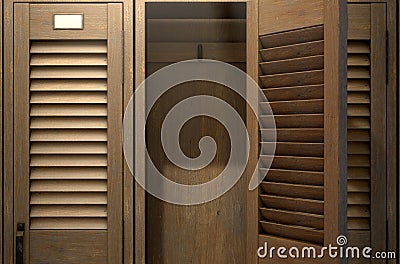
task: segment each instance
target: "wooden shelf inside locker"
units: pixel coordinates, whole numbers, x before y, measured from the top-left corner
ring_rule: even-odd
[[[147,41],[150,42],[246,42],[246,19],[146,19],[147,27]]]

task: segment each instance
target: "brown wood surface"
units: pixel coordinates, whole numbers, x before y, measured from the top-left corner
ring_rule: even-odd
[[[107,39],[107,4],[93,4],[77,5],[59,4],[55,5],[37,4],[30,4],[30,39],[77,39],[75,40],[84,39]],[[53,30],[53,14],[67,14],[69,13],[78,14],[84,14],[84,28],[81,30]]]
[[[23,241],[24,245],[23,251],[24,257],[24,262],[29,263],[30,242],[29,223],[29,193],[30,195],[29,170],[30,159],[29,150],[29,84],[29,31],[26,25],[29,21],[29,4],[16,4],[14,12],[14,16],[20,18],[15,20],[14,35],[14,57],[15,69],[19,69],[14,72],[14,114],[15,116],[14,127],[14,195],[15,199],[14,204],[14,229],[18,223],[25,223],[25,229]]]
[[[108,100],[107,104],[108,110],[107,139],[108,160],[107,163],[108,174],[107,185],[108,204],[107,211],[108,220],[107,227],[108,232],[107,247],[108,248],[107,255],[109,264],[113,263],[118,264],[123,263],[123,252],[122,248],[123,242],[123,228],[122,224],[123,220],[123,205],[122,200],[123,186],[122,163],[123,165],[122,144],[122,117],[123,113],[121,108],[123,100],[122,94],[123,74],[123,39],[122,32],[123,28],[122,9],[122,4],[116,3],[110,3],[108,6],[108,32],[107,36],[108,40],[107,46],[108,50],[108,70],[107,74],[108,80]]]
[[[383,106],[387,105],[386,100],[387,89],[386,76],[386,67],[387,63],[385,59],[386,55],[386,4],[371,4],[371,98],[373,98],[371,105],[372,122],[371,133],[372,137],[371,144],[371,220],[371,247],[377,250],[386,250],[386,233],[381,231],[386,229],[386,220],[384,216],[387,214],[386,209],[386,190],[387,160],[386,162],[387,146],[386,113],[387,109]],[[373,263],[383,263],[383,261],[375,261]]]
[[[111,263],[107,261],[107,230],[102,230],[98,231],[94,230],[67,231],[63,230],[58,231],[36,230],[31,232],[30,243],[32,247],[30,255],[31,263],[52,263],[69,264],[76,263],[99,264]]]
[[[346,156],[342,154],[347,152],[347,140],[346,117],[347,113],[346,92],[347,81],[346,77],[347,57],[347,9],[345,1],[337,0],[333,1],[327,1],[324,10],[325,17],[324,18],[325,29],[324,36],[325,43],[324,50],[325,57],[324,62],[324,86],[325,110],[324,129],[325,159],[324,166],[325,180],[324,184],[325,188],[324,197],[324,245],[335,243],[339,234],[346,234],[346,204],[347,200],[346,179]],[[327,258],[324,263],[340,263],[345,261],[338,259],[331,259]]]
[[[319,0],[318,1],[312,0],[297,0],[293,1],[275,0],[267,1],[260,1],[259,10],[259,33],[262,35],[280,32],[322,24],[323,22],[323,12],[324,2]]]
[[[348,4],[348,39],[351,40],[366,39],[370,39],[371,35],[371,4]]]

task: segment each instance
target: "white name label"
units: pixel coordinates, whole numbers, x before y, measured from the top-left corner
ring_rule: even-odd
[[[83,29],[83,14],[54,14],[54,29]]]

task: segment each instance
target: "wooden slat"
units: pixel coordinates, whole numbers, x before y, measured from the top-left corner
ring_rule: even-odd
[[[371,129],[370,118],[366,117],[348,117],[347,122],[348,129]]]
[[[75,66],[67,67],[63,67],[32,67],[30,77],[33,78],[61,78],[65,79],[72,78],[107,78],[107,71],[106,67],[102,67],[98,66],[94,67],[81,67]]]
[[[369,143],[359,142],[349,142],[348,145],[348,154],[362,154],[366,155],[370,154],[370,145]]]
[[[370,159],[369,155],[353,155],[349,154],[348,157],[348,166],[351,167],[368,167],[372,164],[370,164]]]
[[[370,53],[370,46],[364,41],[349,41],[348,44],[348,53],[353,54],[368,53],[366,54]]]
[[[297,72],[292,73],[288,73],[269,75],[260,76],[260,79],[264,88],[275,87],[301,86],[308,85],[312,85],[323,84],[323,70],[315,70],[311,71]]]
[[[347,115],[350,117],[357,116],[361,116],[368,117],[372,114],[371,113],[369,105],[365,104],[364,105],[360,104],[349,104],[347,108]]]
[[[148,42],[183,42],[192,41],[200,43],[203,42],[245,42],[246,30],[246,19],[147,19],[147,33],[146,37]]]
[[[83,104],[81,103],[96,104],[107,103],[107,92],[36,92],[31,94],[30,104],[50,104],[54,103],[71,104]]]
[[[107,193],[103,192],[91,193],[56,193],[58,192],[50,193],[42,192],[40,193],[32,193],[30,203],[36,205],[42,204],[53,205],[62,204],[66,205],[81,204],[85,204],[89,205],[94,204],[107,204]]]
[[[260,37],[261,43],[264,49],[273,47],[284,46],[308,42],[323,40],[324,38],[324,30],[323,26],[315,26],[317,27],[304,28],[306,29],[293,30],[289,32],[284,32],[275,34],[267,35]]]
[[[347,90],[350,91],[370,91],[370,82],[369,80],[355,79],[351,79],[349,80],[348,81],[348,86]]]
[[[79,40],[81,41],[72,41],[36,41],[32,42],[30,50],[31,53],[60,53],[64,54],[69,53],[95,54],[100,53],[107,53],[107,41],[96,41],[92,40],[88,41]]]
[[[152,43],[148,43],[147,48],[147,63],[169,63],[198,58],[198,45],[201,44],[204,59],[212,59],[227,62],[246,62],[246,46],[245,42],[241,43],[229,42],[214,43],[184,42],[177,42],[173,43],[169,42],[154,42]]]
[[[370,179],[370,169],[368,168],[360,168],[354,167],[352,168],[348,168],[348,179]]]
[[[35,104],[31,105],[30,114],[31,117],[58,116],[72,117],[75,116],[84,116],[88,117],[95,116],[107,116],[107,108],[105,104],[85,104],[84,106],[77,104]]]
[[[299,143],[293,142],[289,143],[283,142],[276,142],[276,148],[274,153],[272,151],[268,152],[266,151],[272,149],[274,143],[262,143],[262,149],[261,153],[265,155],[273,155],[273,154],[280,156],[304,156],[319,157],[323,157],[324,147],[324,143]]]
[[[107,166],[107,155],[49,155],[40,154],[36,155],[32,155],[31,158],[30,166],[34,167],[49,166],[81,166],[85,167],[90,166]]]
[[[350,230],[370,230],[370,219],[368,218],[356,218],[348,217],[347,222],[347,228]]]
[[[30,66],[64,66],[68,65],[69,66],[100,66],[107,65],[107,58],[106,54],[39,54],[31,54]]]
[[[71,192],[107,192],[107,182],[104,180],[32,180],[30,188],[31,192],[51,192],[55,193],[62,192],[66,193]]]
[[[351,217],[370,217],[371,213],[370,211],[370,207],[369,206],[359,205],[348,205],[347,212],[348,210],[348,216]]]
[[[308,185],[290,184],[282,183],[262,182],[261,186],[265,194],[280,196],[296,198],[319,200],[323,201],[324,197],[324,191],[323,186],[312,186]]]
[[[279,128],[322,128],[323,126],[324,117],[323,114],[296,114],[294,115],[279,115],[269,116],[261,115],[260,118],[261,124],[266,125],[263,127],[267,128],[272,127],[268,125],[271,124],[275,121],[276,127]]]
[[[354,193],[350,192],[349,194],[348,192],[348,204],[351,205],[369,205],[371,201],[370,198],[370,194],[368,193]]]
[[[366,130],[362,131],[358,130],[348,130],[348,141],[353,141],[357,142],[366,141],[370,141],[370,132]]]
[[[295,170],[316,171],[323,171],[323,158],[311,157],[303,157],[281,156],[275,156],[277,155],[273,156],[273,164],[272,162],[271,168],[276,169],[290,169]],[[272,159],[272,156],[262,155],[261,154],[261,159],[263,163],[271,159]]]
[[[348,192],[361,192],[366,193],[370,192],[370,184],[368,180],[349,180],[348,183]]]
[[[348,68],[348,78],[351,79],[369,79],[371,76],[369,69],[366,67],[361,67],[351,66],[349,67]]]
[[[270,169],[268,170],[260,168],[260,172],[267,176],[265,176],[265,180],[273,182],[290,183],[294,184],[311,185],[316,185],[323,186],[323,172],[305,171],[292,170],[276,169]]]
[[[264,94],[270,102],[277,101],[303,100],[312,99],[323,99],[323,95],[324,93],[323,89],[323,85],[312,85],[310,86],[303,86],[287,87],[275,88],[263,89]]]
[[[107,207],[104,205],[36,205],[31,207],[30,217],[77,217],[107,217]]]
[[[260,54],[263,61],[268,61],[281,60],[302,57],[313,56],[318,55],[322,55],[324,51],[323,50],[324,44],[323,40],[315,41],[297,44],[278,47],[271,48],[267,49],[261,49]]]
[[[76,130],[70,129],[72,130],[32,130],[30,140],[33,141],[70,141],[74,142],[79,141],[79,142],[94,141],[107,141],[107,130]]]
[[[305,57],[290,59],[264,62],[260,63],[260,67],[262,71],[262,73],[266,75],[275,74],[288,73],[292,72],[309,71],[323,69],[324,55],[317,55],[315,56]]]
[[[278,196],[260,194],[260,198],[264,206],[271,208],[286,210],[303,212],[322,215],[324,211],[323,206],[323,201],[321,201],[306,199],[294,198]]]
[[[292,114],[316,114],[323,113],[324,100],[322,99],[313,99],[311,100],[302,100],[282,101],[278,101],[270,102],[269,104],[272,110],[275,115]],[[261,108],[262,108],[265,103],[260,103]]]
[[[31,144],[30,153],[33,154],[107,154],[107,144],[104,142],[32,142]],[[31,176],[32,178],[32,171]]]
[[[33,129],[103,129],[107,128],[107,117],[32,117],[31,119],[30,128]]]
[[[32,79],[30,89],[32,91],[107,91],[107,81],[104,79],[60,79],[62,80],[56,79]]]
[[[30,179],[88,179],[107,179],[107,169],[103,167],[32,167],[31,170]]]
[[[319,128],[291,128],[293,129],[288,128],[284,129],[278,128],[276,131],[276,137],[277,141],[282,142],[309,142],[322,143],[324,139],[323,134],[323,129]],[[270,142],[275,139],[272,135],[274,132],[270,129],[261,129],[262,137],[262,142]]]
[[[284,210],[261,208],[260,211],[265,221],[291,225],[303,226],[312,228],[323,229],[323,216],[319,215],[300,212],[296,212]]]
[[[349,54],[348,57],[348,61],[347,65],[350,66],[369,66],[370,64],[370,60],[368,55],[366,54]]]
[[[292,226],[273,223],[262,221],[260,221],[261,226],[264,231],[269,234],[275,235],[281,237],[285,237],[294,239],[302,241],[314,242],[315,243],[322,244],[324,235],[322,230],[317,230],[310,228],[303,227],[297,226]]]
[[[371,101],[370,96],[368,92],[348,92],[348,96],[347,100],[349,104],[369,104]]]
[[[39,229],[46,230],[50,229],[55,230],[59,229],[62,230],[80,230],[78,229],[87,230],[98,230],[107,229],[107,218],[32,218],[30,228],[33,229]]]

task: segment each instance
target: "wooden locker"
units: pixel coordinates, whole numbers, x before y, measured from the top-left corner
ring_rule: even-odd
[[[351,1],[348,4],[348,102],[348,169],[347,173],[348,181],[348,203],[347,224],[349,243],[353,245],[368,246],[377,251],[394,250],[393,239],[393,223],[395,216],[393,205],[393,185],[395,166],[394,162],[389,158],[397,148],[392,144],[395,122],[388,121],[396,116],[393,106],[393,68],[392,57],[395,52],[392,42],[391,30],[392,24],[391,18],[393,14],[390,10],[393,3],[389,1],[380,3],[360,2],[355,3]],[[359,260],[349,260],[349,263],[383,263],[383,261],[361,259]]]
[[[329,244],[335,245],[337,236],[345,233],[345,220],[346,210],[345,203],[346,191],[345,187],[346,149],[346,89],[345,75],[346,71],[345,57],[346,39],[346,9],[344,1],[298,1],[260,0],[259,9],[259,54],[260,58],[259,82],[274,112],[277,132],[276,152],[269,173],[261,164],[260,171],[267,174],[259,189],[259,234],[259,247],[267,243],[269,248],[284,246],[288,248],[295,246],[301,248],[305,246],[313,246],[320,248]],[[275,255],[275,259],[260,258],[257,263],[309,263],[309,259],[279,259]],[[271,140],[262,123],[260,141],[261,155],[268,159],[268,153],[264,153],[264,148]],[[340,259],[330,259],[325,255],[326,259],[313,259],[312,262],[331,263],[339,263]],[[261,103],[260,118],[264,118]]]
[[[7,104],[14,111],[14,121],[8,117],[6,131],[10,140],[5,148],[8,153],[15,153],[6,164],[13,167],[13,177],[8,184],[14,183],[14,202],[13,237],[7,243],[6,263],[13,263],[13,255],[16,254],[15,261],[19,261],[21,248],[24,263],[122,263],[122,181],[123,177],[122,134],[122,59],[122,18],[122,3],[98,4],[51,4],[17,3],[13,7],[14,21],[13,37],[15,45],[8,50],[12,55],[14,73],[7,76],[13,80],[13,85],[8,86]],[[83,16],[82,28],[56,28],[56,15],[64,16],[68,14]],[[13,248],[14,235],[18,240]],[[12,171],[12,167],[5,170]]]

